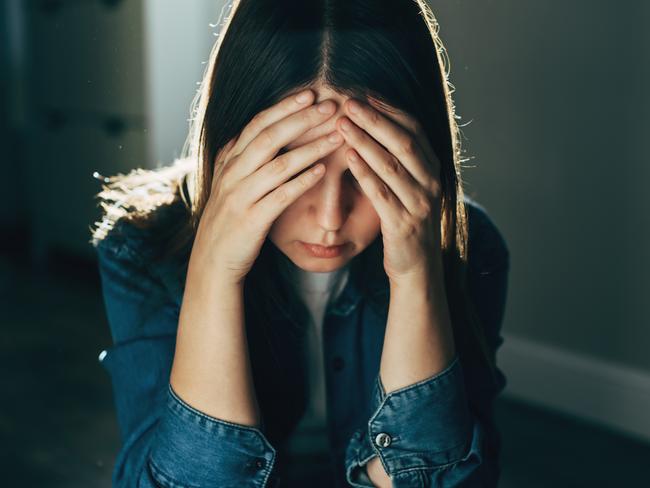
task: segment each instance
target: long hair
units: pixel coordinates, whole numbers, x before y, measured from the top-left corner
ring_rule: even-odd
[[[468,361],[477,361],[494,375],[495,357],[486,345],[483,329],[470,297],[467,283],[468,225],[461,178],[462,154],[459,128],[449,78],[449,59],[439,35],[439,25],[426,0],[240,0],[233,3],[211,52],[205,74],[193,104],[190,130],[181,158],[165,169],[146,171],[141,170],[107,179],[99,196],[106,213],[92,234],[94,244],[102,239],[119,218],[142,227],[155,225],[158,208],[174,202],[181,202],[185,211],[165,233],[153,233],[164,241],[164,255],[188,255],[200,219],[210,195],[213,176],[223,169],[214,167],[219,151],[244,128],[254,115],[276,103],[288,94],[320,82],[343,95],[365,100],[372,97],[388,110],[394,107],[411,115],[419,121],[440,161],[442,198],[441,229],[445,283],[456,344]],[[282,307],[299,328],[304,305],[290,287],[280,286],[284,257],[267,240],[246,280],[246,296],[255,301],[254,316],[262,322],[272,307]],[[381,262],[381,243],[379,239],[352,260],[350,276],[366,294],[365,284],[374,280],[388,281]],[[263,327],[264,334],[274,333]]]

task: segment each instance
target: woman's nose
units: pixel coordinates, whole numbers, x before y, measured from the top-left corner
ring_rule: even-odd
[[[335,231],[340,229],[344,224],[351,210],[352,200],[349,194],[349,190],[345,188],[344,183],[339,175],[328,179],[326,174],[321,182],[319,190],[314,203],[317,222],[320,227],[328,231]]]

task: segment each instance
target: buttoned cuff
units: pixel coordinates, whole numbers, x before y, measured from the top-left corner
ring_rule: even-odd
[[[385,470],[392,479],[407,470],[429,469],[451,464],[463,459],[473,444],[475,427],[469,409],[460,359],[457,354],[444,370],[429,378],[386,394],[379,375],[377,374],[371,401],[371,412],[374,412],[367,424],[367,429],[359,429],[353,435],[346,451],[346,476],[349,483],[356,487],[373,487],[363,479],[363,467],[373,456],[378,456]]]
[[[273,467],[276,460],[276,451],[266,438],[260,429],[215,418],[197,410],[185,402],[175,393],[170,384],[168,388],[166,411],[159,424],[148,461],[152,477],[165,488],[176,488],[182,486],[195,486],[199,472],[202,486],[237,487],[245,486],[258,487],[275,486],[276,479],[272,475]]]

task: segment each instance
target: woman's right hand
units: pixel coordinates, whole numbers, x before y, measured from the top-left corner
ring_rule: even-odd
[[[207,267],[219,273],[221,283],[241,285],[254,263],[272,225],[285,209],[319,181],[325,171],[324,163],[317,164],[293,179],[295,175],[338,148],[344,140],[336,131],[278,156],[280,150],[307,131],[325,122],[336,112],[336,104],[330,99],[313,107],[313,92],[309,89],[307,101],[300,103],[294,94],[255,116],[237,137],[228,142],[217,154],[210,195],[198,226],[192,256],[198,245],[202,258],[199,266],[203,271]],[[323,112],[318,111],[323,107],[330,109]]]

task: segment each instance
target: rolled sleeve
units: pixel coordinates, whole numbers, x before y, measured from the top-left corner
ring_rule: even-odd
[[[429,378],[386,394],[378,374],[375,381],[371,403],[373,414],[367,424],[367,429],[359,429],[353,434],[346,452],[346,475],[348,483],[357,487],[370,487],[374,486],[363,476],[364,466],[373,456],[378,456],[385,470],[392,479],[394,487],[457,486],[459,482],[469,480],[481,461],[482,429],[469,410],[460,358],[456,356],[444,370]]]
[[[201,486],[238,487],[244,486],[257,487],[272,486],[270,479],[276,457],[276,451],[266,438],[260,429],[230,422],[212,417],[195,409],[181,399],[169,384],[167,392],[166,410],[157,430],[148,461],[152,475],[156,481],[165,487],[174,487],[192,485],[197,479],[201,479]]]

